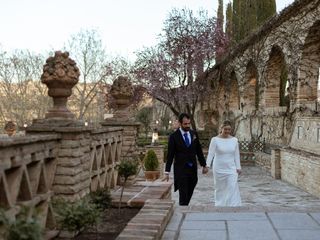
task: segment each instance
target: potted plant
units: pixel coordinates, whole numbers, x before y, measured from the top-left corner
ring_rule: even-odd
[[[148,150],[143,160],[144,168],[145,172],[145,176],[146,180],[153,181],[159,178],[160,176],[159,164],[157,156],[154,150]]]

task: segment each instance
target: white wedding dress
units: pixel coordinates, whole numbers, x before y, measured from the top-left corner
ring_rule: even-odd
[[[213,137],[210,142],[208,154],[207,159],[207,166],[210,166],[213,160],[213,170],[215,189],[215,206],[241,206],[241,200],[238,183],[238,174],[236,169],[241,169],[240,162],[240,158],[239,147],[237,138],[233,137],[227,138]]]

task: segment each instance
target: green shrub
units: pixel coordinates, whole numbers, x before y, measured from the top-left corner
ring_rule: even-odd
[[[151,143],[152,139],[150,138],[143,138],[139,137],[138,139],[137,137],[137,146],[142,147],[146,146],[147,145],[151,145]]]
[[[105,210],[111,207],[112,200],[110,192],[108,189],[98,189],[97,191],[93,192],[90,193],[90,202],[94,204],[95,204],[98,209]]]
[[[62,229],[70,231],[80,231],[85,229],[96,224],[100,217],[100,212],[96,205],[90,202],[86,197],[76,202],[72,203],[61,199],[54,202],[54,208],[57,215],[57,221]]]
[[[154,171],[158,169],[159,165],[158,159],[156,153],[155,154],[154,150],[148,150],[144,158],[144,167],[146,171]]]
[[[138,169],[138,162],[134,160],[122,160],[118,166],[117,165],[118,174],[119,176],[124,178],[125,180],[125,182],[128,178],[129,177],[136,174]]]
[[[42,230],[39,224],[35,219],[31,218],[32,219],[18,219],[13,223],[10,224],[8,231],[8,240],[41,240],[42,238]]]
[[[7,218],[5,214],[5,210],[1,208],[0,209],[0,226],[6,225],[5,226],[9,224],[8,218]]]
[[[121,212],[120,211],[123,194],[124,188],[127,180],[130,176],[135,175],[136,175],[138,170],[139,162],[135,160],[122,160],[118,166],[117,165],[118,174],[119,176],[124,178],[124,180],[121,191],[119,203],[119,208],[118,206],[119,212],[119,217]]]
[[[9,223],[7,227],[8,229],[6,234],[7,236],[6,240],[41,240],[42,238],[42,229],[37,219],[30,217],[28,217],[29,208],[24,207],[21,211],[16,218],[15,222],[11,222],[10,224],[8,220],[7,223]]]

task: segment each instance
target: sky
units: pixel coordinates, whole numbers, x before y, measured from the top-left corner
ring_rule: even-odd
[[[107,52],[111,55],[120,55],[130,60],[134,60],[134,52],[145,47],[149,47],[157,44],[157,37],[160,33],[165,19],[172,8],[187,8],[196,11],[200,9],[208,10],[210,16],[216,16],[216,12],[218,4],[218,0],[0,0],[0,45],[3,50],[10,51],[16,49],[27,49],[36,53],[44,53],[53,50],[60,50],[69,39],[71,35],[87,29],[93,29],[97,30],[102,40]],[[276,0],[278,12],[295,0]],[[229,0],[224,0],[224,4],[228,4]]]

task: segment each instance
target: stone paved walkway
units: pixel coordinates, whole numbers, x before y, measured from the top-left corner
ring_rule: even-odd
[[[178,195],[177,191],[172,193],[172,197],[176,202],[174,214],[163,235],[162,240],[192,240],[200,239],[205,240],[223,239],[230,240],[270,240],[274,239],[281,240],[292,240],[296,239],[303,240],[320,240],[320,199],[307,193],[302,190],[280,180],[273,179],[268,173],[261,169],[256,167],[245,167],[242,174],[239,179],[239,183],[243,206],[235,208],[228,208],[214,207],[213,190],[214,192],[212,172],[206,176],[199,174],[199,181],[189,206],[183,207],[177,205]]]

